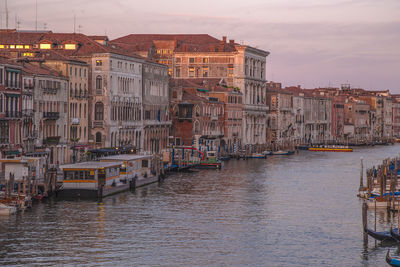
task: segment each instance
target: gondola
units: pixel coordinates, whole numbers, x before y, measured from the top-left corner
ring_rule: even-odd
[[[364,230],[367,234],[376,239],[380,241],[391,241],[395,242],[396,240],[391,236],[390,231],[383,231],[379,232],[371,230],[372,229],[365,228]],[[396,230],[397,232],[397,229],[393,229]]]
[[[392,258],[390,255],[390,250],[388,250],[386,254],[386,261],[389,265],[394,266],[400,266],[400,258],[396,257],[397,258]]]
[[[397,228],[395,232],[392,228],[390,231],[391,236],[398,242],[400,242],[400,234],[397,230]]]

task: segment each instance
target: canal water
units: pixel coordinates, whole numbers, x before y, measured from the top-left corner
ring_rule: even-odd
[[[375,243],[371,238],[367,249],[363,244],[361,213],[362,202],[356,196],[359,185],[360,157],[364,157],[364,167],[380,163],[383,158],[396,156],[400,151],[400,145],[358,148],[352,153],[330,153],[302,151],[298,154],[290,156],[272,156],[267,159],[233,160],[226,162],[222,171],[204,170],[191,173],[180,173],[169,176],[164,182],[106,198],[100,203],[93,201],[69,201],[47,200],[22,213],[8,217],[0,217],[0,266],[24,266],[28,265],[53,266],[57,265],[72,266],[80,265],[91,266],[325,266],[385,266],[385,255],[387,248]],[[386,215],[378,212],[378,229],[389,229],[390,223]],[[368,225],[373,225],[375,215],[371,212]]]

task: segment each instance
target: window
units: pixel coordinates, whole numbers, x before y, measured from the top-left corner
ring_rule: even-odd
[[[39,48],[40,46],[40,49],[51,49],[51,44],[40,44]]]
[[[175,61],[175,63],[181,63],[181,58],[176,58]]]
[[[208,63],[208,58],[203,58],[203,63]]]
[[[96,143],[101,143],[102,141],[102,139],[101,132],[97,132],[96,135]]]
[[[100,121],[104,119],[104,106],[102,102],[97,102],[95,105],[95,120],[100,120]]]
[[[76,49],[76,45],[74,44],[65,44],[64,48],[67,50],[75,50]]]
[[[99,74],[96,78],[96,88],[97,90],[101,90],[102,88],[102,78]]]
[[[84,69],[84,77],[86,77],[86,69]]]
[[[96,66],[102,66],[102,60],[96,60]]]
[[[82,76],[81,73],[82,75],[82,70],[83,69],[79,68],[79,77],[83,77]]]
[[[203,70],[203,77],[208,77],[208,67],[204,67]]]
[[[189,63],[194,63],[194,58],[189,58]]]
[[[189,67],[189,77],[194,77],[194,67]]]

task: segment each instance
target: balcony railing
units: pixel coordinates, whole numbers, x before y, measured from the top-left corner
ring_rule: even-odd
[[[43,118],[44,118],[48,120],[55,120],[59,119],[60,115],[60,113],[58,112],[43,112]]]
[[[51,136],[49,137],[48,137],[43,140],[43,144],[46,145],[50,145],[55,144],[55,145],[59,143],[61,137],[59,136]]]
[[[102,121],[93,121],[93,128],[104,128],[104,122]]]
[[[9,144],[9,137],[0,137],[0,144]]]
[[[21,112],[19,111],[6,111],[6,118],[21,118]]]
[[[26,109],[22,110],[22,116],[27,117],[33,116],[33,109]]]
[[[43,88],[43,92],[51,94],[57,94],[57,89],[55,88]]]

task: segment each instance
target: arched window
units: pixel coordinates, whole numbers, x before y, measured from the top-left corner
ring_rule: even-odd
[[[101,143],[102,142],[101,138],[102,140],[101,132],[97,132],[96,135],[96,143]]]
[[[104,118],[104,106],[102,102],[97,102],[95,105],[95,120],[103,120]]]
[[[96,78],[96,89],[101,90],[102,88],[102,78],[99,74]]]
[[[194,126],[194,130],[195,134],[200,134],[200,122],[199,121],[195,121]]]

